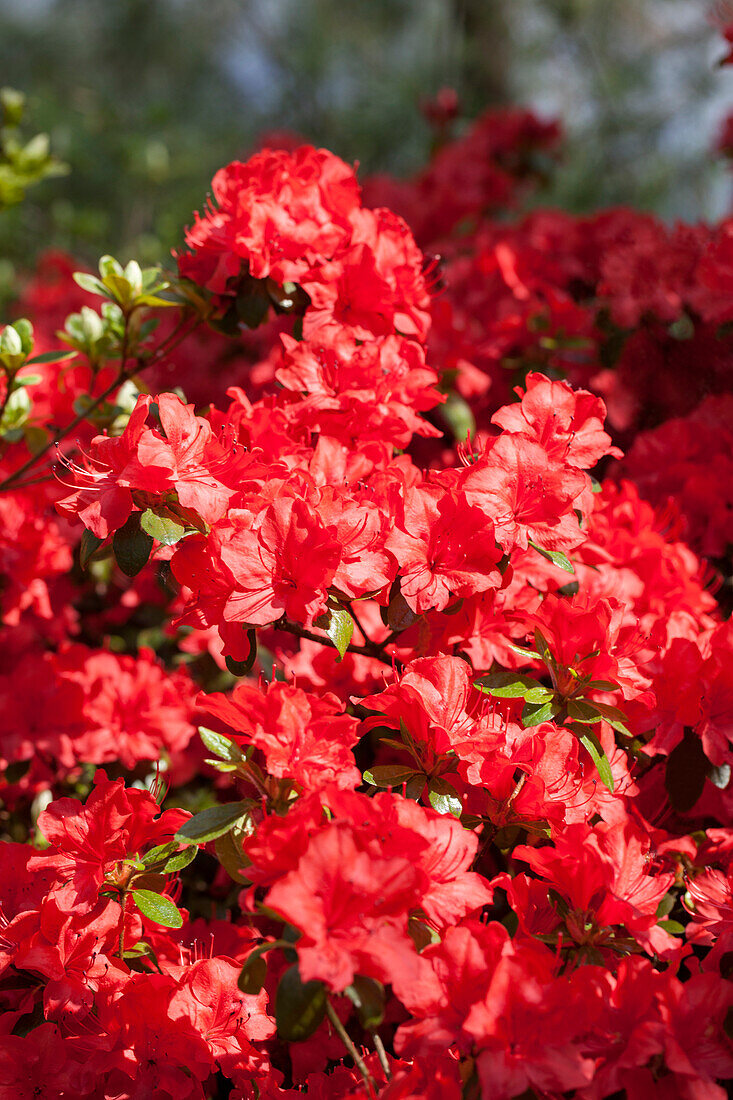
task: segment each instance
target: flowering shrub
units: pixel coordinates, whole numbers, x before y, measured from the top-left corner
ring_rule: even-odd
[[[0,1096],[267,1100],[299,1096],[420,1100],[572,1096],[723,1100],[733,1069],[733,632],[731,628],[733,224],[666,227],[648,215],[617,209],[582,218],[520,205],[560,138],[557,126],[516,110],[484,116],[413,181],[365,180],[330,152],[299,144],[267,149],[219,171],[170,274],[102,257],[97,275],[50,255],[22,290],[17,319],[0,330],[0,533],[3,844],[0,853]],[[450,119],[435,107],[438,132],[446,139]]]

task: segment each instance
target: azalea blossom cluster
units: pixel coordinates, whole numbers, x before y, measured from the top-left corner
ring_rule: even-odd
[[[528,1097],[724,1099],[733,1071],[733,631],[730,621],[733,344],[732,224],[667,227],[629,209],[582,217],[521,207],[559,143],[559,128],[522,111],[492,112],[452,141],[453,98],[427,105],[440,140],[431,164],[412,181],[365,180],[334,154],[287,138],[219,171],[169,275],[103,257],[97,275],[49,255],[21,293],[16,321],[0,330],[0,563],[3,841],[0,847],[0,1096],[269,1100],[307,1095],[329,1100],[509,1100]]]

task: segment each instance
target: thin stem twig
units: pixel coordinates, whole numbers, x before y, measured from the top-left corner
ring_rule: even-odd
[[[125,914],[127,892],[123,892],[120,900],[121,908],[121,917],[118,944],[118,954],[121,961],[123,959],[124,951]]]
[[[395,641],[399,635],[400,631],[391,631],[386,638],[379,642],[375,642],[370,639],[366,630],[354,610],[353,603],[349,603],[348,606],[349,613],[368,645],[372,647],[372,655],[376,655],[377,650],[383,653],[389,645]]]
[[[380,1037],[376,1031],[372,1031],[372,1036],[380,1064],[387,1080],[391,1079],[391,1073],[384,1046]]]
[[[326,1013],[328,1018],[354,1062],[362,1076],[369,1091],[372,1092],[373,1088],[373,1081],[363,1060],[341,1022],[330,1001],[326,1000]]]
[[[50,472],[19,483],[14,483],[12,488],[16,491],[24,489],[43,482],[50,482],[54,480],[54,476],[52,472]]]
[[[52,438],[36,454],[31,456],[24,464],[19,467],[0,483],[0,491],[11,488],[16,481],[36,465],[47,455],[49,451],[71,432],[130,376],[125,370],[121,370],[110,385],[104,390],[84,412],[79,414],[63,429]]]
[[[349,644],[347,652],[355,653],[375,659],[392,668],[394,664],[400,672],[403,664],[397,659],[385,654],[381,644],[375,643],[367,639],[364,645]],[[274,623],[273,627],[290,633],[301,638],[317,642],[326,647],[336,649],[335,643],[329,638],[315,633],[283,617]]]
[[[127,327],[126,327],[121,350],[121,364],[119,372],[111,383],[94,400],[90,406],[80,413],[68,424],[53,436],[40,450],[14,471],[0,483],[0,491],[15,487],[15,483],[27,472],[38,464],[54,446],[67,436],[93,412],[125,381],[156,363],[182,341],[199,323],[199,319],[184,332],[187,317],[183,317],[171,334],[147,360],[138,357],[131,368],[126,367],[127,355]]]

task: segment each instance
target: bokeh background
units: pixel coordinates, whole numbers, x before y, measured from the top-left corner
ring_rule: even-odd
[[[723,119],[733,108],[733,71],[717,67],[726,47],[711,18],[716,6],[699,0],[213,0],[0,0],[0,82],[23,90],[28,96],[28,127],[49,132],[53,150],[71,166],[68,177],[45,181],[0,219],[0,291],[45,248],[61,247],[92,263],[104,251],[149,262],[161,260],[181,240],[181,229],[202,201],[215,168],[250,151],[264,132],[289,129],[362,165],[362,172],[387,171],[403,176],[419,168],[428,155],[432,133],[418,106],[447,85],[458,90],[465,120],[491,105],[522,102],[546,117],[560,116],[567,131],[564,156],[549,188],[537,198],[578,211],[621,202],[690,221],[722,217],[731,203],[730,168],[713,150]]]

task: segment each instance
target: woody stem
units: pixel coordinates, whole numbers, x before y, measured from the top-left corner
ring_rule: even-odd
[[[387,647],[395,641],[399,634],[399,631],[392,631],[380,642],[375,642],[370,639],[366,630],[357,616],[351,603],[346,606],[348,606],[349,613],[365,640],[365,644],[372,649],[373,653],[379,652],[384,653]]]
[[[337,1015],[330,1001],[326,1000],[326,1013],[328,1018],[354,1062],[365,1082],[367,1089],[371,1091],[373,1084],[372,1079],[363,1060],[357,1051],[354,1044]]]
[[[186,319],[185,315],[167,339],[160,345],[146,361],[138,357],[131,368],[127,368],[127,323],[122,344],[120,369],[114,379],[94,401],[63,428],[38,451],[0,483],[0,491],[11,487],[29,470],[36,466],[48,453],[52,448],[68,435],[93,412],[126,380],[158,361],[195,328],[199,321],[185,330]]]
[[[336,649],[336,645],[326,636],[319,635],[285,618],[282,618],[273,624],[274,628],[286,631],[298,637],[317,642],[324,646]],[[380,645],[368,640],[364,645],[349,644],[346,652],[357,653],[378,660],[391,668],[394,664],[400,671],[403,665],[400,661],[386,655]]]
[[[25,463],[9,475],[0,485],[0,491],[11,487],[21,476],[38,464],[56,444],[72,431],[84,420],[109,396],[129,377],[127,370],[121,369],[113,381],[94,401],[91,405],[78,415],[40,450],[29,458]]]
[[[391,1073],[384,1046],[379,1035],[375,1031],[371,1033],[380,1064],[387,1080],[391,1079]]]
[[[124,949],[125,912],[125,908],[127,893],[123,891],[120,898],[121,912],[121,917],[118,944],[118,954],[121,961],[123,959]]]

